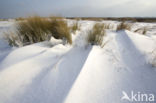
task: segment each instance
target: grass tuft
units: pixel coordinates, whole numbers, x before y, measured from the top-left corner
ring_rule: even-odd
[[[92,45],[100,45],[102,48],[103,38],[105,34],[104,24],[97,23],[95,24],[94,24],[93,28],[89,31],[88,32],[88,36],[87,40],[88,38],[88,43],[90,43]]]
[[[76,21],[76,23],[75,21],[71,27],[71,31],[74,35],[76,31],[79,30],[80,30],[80,24],[79,26],[78,21]]]
[[[72,41],[70,33],[70,29],[67,24],[67,23],[64,19],[60,17],[61,18],[51,17],[50,19],[42,18],[38,16],[33,16],[35,17],[31,17],[27,18],[23,21],[17,22],[16,27],[17,34],[16,34],[18,38],[20,38],[19,40],[24,44],[22,45],[27,45],[35,43],[40,42],[47,40],[49,40],[51,36],[52,36],[57,39],[62,39],[66,41],[68,43],[72,44]],[[13,42],[9,42],[12,43],[13,46],[14,44]],[[14,39],[16,38],[11,38]]]
[[[19,47],[24,45],[21,43],[21,39],[18,37],[21,37],[16,34],[16,33],[9,31],[11,32],[7,32],[3,33],[6,35],[4,35],[4,39],[7,40],[10,46],[14,46]]]
[[[132,24],[124,23],[126,22],[121,22],[117,27],[116,31],[125,30],[129,30],[130,32]]]
[[[57,39],[62,39],[66,40],[69,44],[72,44],[72,38],[70,32],[70,28],[68,26],[66,21],[62,18],[57,19],[57,18],[54,17],[53,19],[51,16],[50,25],[50,32],[53,34],[51,35]]]
[[[147,28],[145,27],[141,28],[139,28],[134,31],[135,32],[140,33],[144,35],[146,35],[147,31]]]
[[[18,22],[16,27],[18,35],[22,37],[22,42],[24,45],[40,42],[46,40],[47,40],[49,32],[48,27],[49,29],[50,24],[48,20],[42,18],[37,16],[33,17],[30,17],[25,20],[26,21]]]
[[[113,29],[114,27],[114,25],[110,23],[104,23],[103,26],[104,24],[104,29]]]

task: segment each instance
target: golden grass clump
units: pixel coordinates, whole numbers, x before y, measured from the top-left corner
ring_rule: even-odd
[[[4,34],[4,39],[7,40],[10,46],[14,46],[19,47],[24,45],[21,43],[21,38],[19,38],[19,36],[15,33],[10,31],[8,32],[4,32],[5,36]]]
[[[104,24],[97,23],[95,24],[94,24],[93,28],[88,32],[88,36],[87,40],[88,38],[88,43],[90,43],[92,45],[98,45],[102,46],[103,40],[103,38],[105,34]]]
[[[114,25],[110,23],[104,23],[103,26],[104,24],[104,29],[113,29],[114,27]]]
[[[53,36],[57,39],[66,39],[68,43],[72,44],[72,38],[70,33],[70,29],[67,24],[67,22],[63,19],[61,19],[51,18],[50,23],[51,24],[50,27],[50,32],[52,33],[52,37]]]
[[[78,21],[74,22],[73,25],[69,28],[71,28],[71,32],[75,34],[76,31],[79,30],[80,30],[80,24],[79,26]]]
[[[125,30],[129,30],[130,32],[132,24],[127,23],[123,22],[121,22],[117,27],[116,31]]]
[[[72,41],[70,33],[70,29],[67,24],[67,23],[63,18],[50,17],[50,19],[44,18],[42,18],[38,16],[36,16],[27,18],[23,21],[17,22],[16,29],[18,38],[20,38],[20,39],[24,46],[25,45],[26,45],[39,42],[47,40],[49,40],[51,36],[52,36],[57,39],[62,39],[66,41],[68,43],[72,44]]]
[[[33,17],[30,17],[25,20],[26,21],[18,22],[17,25],[17,31],[18,35],[22,37],[23,38],[22,41],[24,44],[24,45],[26,44],[30,44],[40,42],[46,40],[47,40],[49,32],[49,29],[48,31],[50,24],[51,23],[47,20],[37,16]]]

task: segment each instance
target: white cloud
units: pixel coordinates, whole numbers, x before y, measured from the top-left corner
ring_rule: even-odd
[[[37,13],[46,16],[44,15],[55,14],[61,14],[65,16],[108,16],[106,17],[113,16],[137,16],[155,16],[156,18],[155,8],[156,10],[156,0],[43,0],[23,0],[22,3],[18,3],[20,2],[17,0],[14,1],[6,0],[0,2],[0,11],[1,17],[11,17],[20,16],[33,13],[33,11]],[[20,5],[16,5],[18,4],[22,4]]]

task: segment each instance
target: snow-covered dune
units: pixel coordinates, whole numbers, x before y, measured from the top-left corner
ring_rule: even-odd
[[[57,44],[53,46],[47,46],[45,42],[31,45],[19,48],[15,48],[13,49],[3,42],[0,45],[7,45],[4,47],[0,47],[0,52],[2,56],[0,56],[0,103],[128,103],[131,101],[125,100],[121,100],[123,93],[130,93],[132,90],[136,93],[140,93],[152,94],[156,96],[156,70],[149,62],[149,58],[153,55],[149,54],[156,48],[155,41],[152,37],[135,33],[128,31],[124,30],[119,32],[107,31],[107,34],[104,40],[108,41],[104,47],[102,48],[98,46],[92,46],[86,45],[85,38],[86,36],[85,31],[92,26],[95,22],[84,21],[80,21],[82,28],[76,35],[73,35],[73,42],[74,42],[72,46],[67,45]],[[138,103],[137,101],[133,101],[133,103]],[[5,54],[2,53],[7,50]]]

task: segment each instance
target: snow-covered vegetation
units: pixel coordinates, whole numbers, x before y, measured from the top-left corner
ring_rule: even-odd
[[[80,30],[80,24],[79,26],[78,21],[77,21],[73,22],[73,23],[70,28],[72,33],[75,34],[77,30]]]
[[[90,31],[88,31],[88,38],[87,36],[88,43],[92,44],[93,45],[98,45],[102,46],[103,44],[103,39],[106,32],[105,31],[104,24],[96,23],[95,25],[94,23],[93,29],[92,27]]]
[[[27,18],[26,19],[16,23],[16,29],[14,33],[12,32],[5,33],[7,34],[6,39],[10,42],[8,43],[14,46],[27,45],[44,41],[49,40],[51,36],[55,37],[57,39],[63,39],[67,41],[68,43],[72,44],[71,36],[70,34],[70,30],[68,26],[67,27],[67,22],[62,18],[54,17],[50,17],[49,19],[38,17],[40,16],[36,16]]]
[[[125,30],[125,25],[117,21],[98,21],[78,20],[76,26],[81,24],[80,29],[73,29],[77,32],[68,31],[71,35],[70,39],[65,38],[69,43],[64,40],[62,35],[66,35],[66,29],[71,27],[75,22],[75,20],[69,20],[62,19],[60,21],[56,19],[51,27],[52,32],[50,36],[46,37],[48,39],[40,38],[40,31],[47,26],[43,23],[37,24],[33,21],[33,26],[26,21],[0,21],[0,103],[129,103],[129,101],[121,99],[125,92],[130,96],[130,92],[152,94],[156,96],[156,27],[156,23],[141,23],[136,22],[131,25],[131,29]],[[19,34],[24,36],[28,34],[32,36],[28,40],[30,43],[21,47],[10,46],[5,37],[7,32],[8,38],[11,30],[13,36],[17,32],[16,22],[22,23],[24,22],[36,31],[33,35],[29,32],[31,32],[29,27],[23,32]],[[137,29],[143,28],[146,27],[146,35],[141,35],[144,34]],[[93,38],[88,44],[88,38],[93,37]],[[97,37],[100,39],[100,43],[96,41]],[[120,29],[117,31],[118,25],[120,25]],[[137,101],[133,101],[133,103],[138,103]],[[61,27],[65,25],[65,29]],[[48,31],[44,33],[50,34]],[[104,25],[111,25],[105,27]],[[103,42],[102,48],[100,47]],[[127,25],[130,22],[126,22]],[[20,30],[24,30],[21,27]],[[51,19],[47,19],[51,21]]]
[[[117,26],[117,27],[116,31],[125,30],[129,30],[130,32],[132,25],[133,24],[122,22]]]

